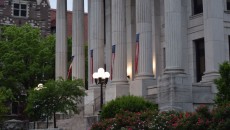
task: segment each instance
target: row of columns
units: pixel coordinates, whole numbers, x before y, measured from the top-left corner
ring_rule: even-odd
[[[84,81],[85,73],[85,57],[84,50],[85,46],[84,35],[84,0],[74,0],[73,3],[72,24],[73,22],[72,28],[73,26],[72,39],[72,54],[73,58],[71,62],[72,62],[72,78],[75,79],[83,79]],[[56,21],[56,47],[55,68],[55,78],[58,79],[60,78],[67,79],[67,1],[65,0],[57,0]]]
[[[140,35],[139,42],[139,55],[138,70],[137,79],[153,78],[152,61],[152,19],[153,21],[151,12],[152,8],[151,0],[136,0],[136,32]],[[126,23],[126,1],[122,0],[113,0],[111,4],[112,4],[112,44],[116,46],[116,51],[115,55],[113,79],[112,83],[117,84],[127,84],[127,66]],[[181,70],[182,53],[181,30],[177,28],[179,28],[181,24],[181,6],[176,6],[179,2],[181,5],[181,0],[177,0],[177,2],[172,2],[169,0],[165,0],[165,27],[169,30],[165,32],[166,38],[166,70]],[[94,72],[99,68],[104,66],[104,44],[105,40],[104,35],[104,5],[103,0],[89,0],[89,46],[90,50],[93,50],[93,66],[90,71]],[[72,52],[74,57],[73,62],[73,71],[72,76],[76,78],[80,78],[84,79],[84,50],[83,29],[84,7],[83,0],[75,0],[73,3],[73,45]],[[56,36],[57,39],[56,44],[56,78],[62,77],[66,80],[67,70],[67,57],[66,20],[66,0],[57,0],[57,16],[56,27],[57,31]],[[90,52],[88,56],[92,55]],[[172,31],[177,33],[171,33]],[[91,73],[89,73],[90,78]]]
[[[219,36],[218,34],[224,34],[223,23],[223,3],[216,0],[207,1],[209,0],[204,0],[204,15],[205,45],[208,51],[205,51],[206,59],[206,75],[214,74],[214,76],[217,74],[218,64],[224,61],[224,54],[218,53],[214,49],[218,48],[219,52],[224,52],[224,36]],[[182,0],[164,0],[165,18],[165,27],[168,31],[165,31],[166,53],[166,69],[165,73],[183,73],[182,60],[182,48],[183,44],[182,29],[180,29],[182,22]],[[111,15],[111,34],[106,34],[111,36],[112,41],[109,43],[107,38],[105,43],[116,45],[114,66],[112,83],[117,84],[127,84],[127,51],[126,28],[126,0],[112,0],[111,3],[107,1],[107,4],[112,4]],[[151,13],[154,8],[151,0],[136,0],[136,33],[140,34],[139,45],[139,52],[138,73],[136,79],[153,78],[152,61],[152,24],[154,20]],[[104,66],[105,53],[104,52],[105,39],[104,18],[104,0],[89,0],[89,50],[93,50],[93,65],[92,70],[88,70],[94,72],[99,68]],[[72,52],[74,57],[73,62],[73,71],[72,76],[76,78],[80,78],[84,79],[85,68],[84,61],[84,42],[83,38],[84,2],[83,0],[73,0],[73,45]],[[56,78],[62,77],[66,80],[67,72],[67,46],[66,25],[67,27],[66,18],[66,7],[67,5],[66,0],[57,0],[56,27]],[[212,6],[218,6],[217,10],[213,10]],[[110,27],[107,23],[105,27]],[[111,50],[111,45],[107,47]],[[89,52],[89,60],[91,54]],[[89,77],[91,77],[91,73],[89,73]],[[109,57],[105,58],[109,60]],[[108,71],[111,68],[107,68]],[[207,57],[211,56],[211,58]]]
[[[203,0],[203,15],[204,27],[205,49],[205,70],[204,75],[201,82],[206,83],[212,83],[214,78],[215,80],[219,75],[218,71],[219,65],[225,61],[225,54],[224,31],[224,12],[223,10],[224,6],[222,0]],[[166,53],[166,66],[165,73],[184,73],[184,68],[182,67],[183,59],[182,61],[183,53],[182,55],[183,49],[183,34],[185,33],[182,25],[184,24],[181,22],[187,19],[183,19],[183,13],[182,4],[183,6],[182,0],[164,0],[165,20],[165,28],[168,31],[165,31]]]
[[[127,44],[126,11],[126,1],[122,0],[112,0],[110,4],[107,0],[106,5],[111,4],[111,25],[106,26],[106,30],[108,31],[110,26],[112,26],[111,30],[112,34],[112,39],[111,43],[107,38],[106,41],[106,46],[111,49],[111,46],[107,45],[109,43],[115,46],[115,57],[113,69],[113,75],[112,84],[127,84]],[[153,78],[152,61],[152,16],[151,12],[152,8],[151,4],[151,0],[136,0],[136,23],[137,32],[140,36],[139,46],[140,52],[139,50],[138,74],[137,78]],[[90,75],[100,67],[104,67],[104,58],[107,57],[102,54],[104,46],[104,39],[103,35],[105,30],[101,24],[105,23],[103,21],[103,1],[101,0],[96,1],[90,0],[89,3],[89,17],[90,21],[89,32],[90,30],[89,41],[90,49],[88,50],[93,50],[93,71],[92,69]],[[107,18],[106,19],[109,23],[109,16],[106,11]],[[107,37],[109,38],[110,33],[106,32]],[[111,60],[112,56],[108,58],[105,58]],[[110,72],[110,67],[106,69]],[[103,40],[98,43],[97,40]],[[111,61],[107,61],[105,62],[111,63]],[[90,66],[92,64],[89,60]],[[89,78],[90,80],[94,79]],[[93,83],[93,81],[90,82]],[[110,52],[112,51],[107,51]]]

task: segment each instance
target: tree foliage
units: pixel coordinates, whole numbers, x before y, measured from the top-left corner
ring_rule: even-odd
[[[219,70],[220,76],[219,78],[215,80],[215,84],[217,85],[218,92],[216,96],[215,103],[218,105],[224,105],[230,102],[230,63],[228,62],[224,62],[224,63],[220,65]]]
[[[4,86],[13,90],[13,92],[17,94],[22,88],[27,89],[34,86],[40,82],[46,79],[54,79],[54,66],[55,62],[54,58],[55,54],[55,39],[52,35],[45,38],[41,36],[40,32],[38,28],[34,28],[28,25],[25,25],[20,27],[12,26],[5,26],[1,29],[2,31],[0,43],[0,86]]]
[[[1,87],[0,90],[0,119],[1,121],[1,116],[7,113],[9,109],[9,106],[7,106],[7,102],[13,100],[14,99],[13,96],[12,91],[9,89],[4,88],[6,87]]]
[[[37,120],[41,118],[44,115],[51,117],[54,113],[58,112],[67,113],[68,111],[72,111],[76,113],[78,112],[78,108],[79,102],[80,104],[84,95],[85,95],[83,85],[84,87],[83,81],[81,80],[67,80],[65,81],[62,79],[56,81],[52,80],[48,81],[43,87],[34,89],[29,92],[28,103],[27,108],[26,110],[29,116],[33,118],[33,120]]]

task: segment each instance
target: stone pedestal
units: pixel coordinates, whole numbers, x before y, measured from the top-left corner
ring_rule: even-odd
[[[159,101],[159,107],[160,111],[167,111],[171,110],[182,111],[193,111],[192,88],[191,76],[184,74],[176,74],[172,73],[170,74],[164,74],[163,76],[159,77],[158,81],[159,93],[158,97]]]
[[[85,125],[86,129],[87,130],[91,129],[91,126],[95,123],[99,121],[99,119],[98,115],[93,115],[95,116],[85,116],[85,120],[84,118],[85,122],[86,127]]]
[[[100,88],[98,87],[91,87],[90,89],[86,91],[86,96],[84,98],[85,107],[84,112],[85,115],[95,115],[95,114],[100,108]]]
[[[151,86],[156,85],[156,80],[152,79],[140,79],[138,80],[138,79],[130,82],[130,94],[132,95],[146,97],[148,94],[148,86]]]
[[[129,95],[129,85],[123,84],[125,85],[119,84],[110,84],[109,86],[108,84],[105,90],[105,103],[112,100],[117,98],[118,97],[124,96],[125,95]]]

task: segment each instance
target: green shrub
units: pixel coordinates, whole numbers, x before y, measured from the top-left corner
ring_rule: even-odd
[[[201,106],[197,108],[195,112],[179,112],[173,111],[159,112],[154,110],[150,110],[138,112],[121,111],[115,115],[115,117],[107,119],[101,120],[100,122],[93,124],[91,130],[138,130],[142,129],[147,130],[229,130],[230,128],[230,103],[218,107],[211,111],[209,110],[207,106]]]
[[[211,126],[211,129],[209,130],[229,130],[230,126],[230,103],[226,104],[221,106],[219,106],[215,109],[214,109],[212,113],[213,117],[213,122]]]
[[[218,92],[215,99],[215,103],[220,106],[223,105],[228,104],[230,101],[230,86],[229,88],[230,84],[230,63],[226,61],[225,63],[224,61],[224,63],[220,65],[219,70],[220,76],[219,78],[215,80],[215,84],[217,85]]]
[[[121,111],[120,113],[116,114],[116,116],[114,118],[106,119],[92,125],[91,130],[152,130],[148,128],[150,125],[154,125],[150,122],[152,122],[153,117],[158,115],[158,111],[151,111],[135,112],[137,113],[126,111]]]
[[[101,119],[112,118],[114,118],[116,114],[121,112],[121,111],[138,112],[149,110],[157,110],[157,105],[145,100],[144,98],[135,96],[123,96],[109,102],[104,106],[103,106],[101,114]]]

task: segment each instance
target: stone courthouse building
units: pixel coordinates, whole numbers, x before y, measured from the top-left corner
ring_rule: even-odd
[[[101,67],[112,74],[108,84],[104,87],[105,102],[109,101],[123,95],[133,95],[142,96],[155,102],[159,105],[159,110],[172,110],[193,111],[197,106],[202,104],[211,105],[217,90],[212,80],[219,76],[218,69],[220,64],[230,59],[230,48],[229,44],[230,28],[230,0],[89,0],[89,22],[88,39],[89,43],[88,58],[88,75],[89,89],[85,98],[85,114],[91,115],[98,110],[100,93],[100,88],[95,83],[91,75]],[[84,14],[83,5],[83,0],[73,0],[73,53],[74,57],[73,64],[73,78],[84,78],[85,73],[83,39],[83,18]],[[66,50],[66,4],[65,0],[57,0],[57,30],[56,34],[57,38],[56,49],[56,77],[62,77],[66,78],[67,71]]]

